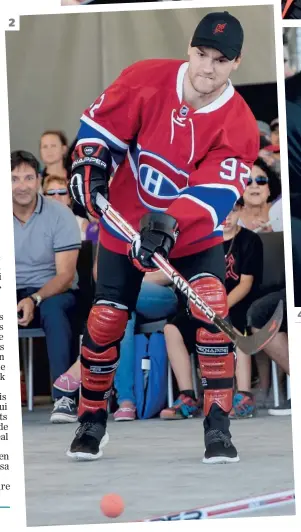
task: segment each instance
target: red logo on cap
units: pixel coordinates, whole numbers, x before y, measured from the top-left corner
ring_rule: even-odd
[[[219,33],[223,33],[227,24],[228,23],[223,23],[225,24],[217,24],[216,28],[215,28],[213,33],[215,34]]]

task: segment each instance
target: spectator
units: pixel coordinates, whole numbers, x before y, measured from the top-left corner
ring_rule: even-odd
[[[248,181],[243,197],[243,207],[241,210],[239,224],[255,232],[272,232],[272,222],[269,215],[269,212],[273,202],[280,196],[281,190],[281,184],[279,179],[273,170],[259,157],[253,165],[251,176]]]
[[[256,301],[251,305],[247,315],[248,322],[251,327],[253,333],[257,332],[270,319],[280,300],[284,301],[284,318],[280,330],[271,342],[265,347],[264,351],[267,356],[278,364],[287,375],[289,375],[289,354],[288,347],[287,324],[286,298],[285,289],[282,289],[277,292],[270,293]],[[284,401],[280,407],[269,409],[269,415],[289,415],[291,412],[291,399]]]
[[[18,324],[22,327],[32,326],[37,327],[41,326],[45,333],[51,374],[53,381],[70,366],[71,360],[71,347],[72,337],[71,318],[76,306],[76,266],[80,245],[80,235],[77,223],[71,211],[57,202],[52,201],[38,193],[40,186],[39,163],[31,153],[23,151],[15,151],[11,155],[12,189],[14,223]],[[52,423],[77,421],[77,408],[74,400],[53,389],[53,397],[55,402],[50,419]]]
[[[45,179],[43,185],[43,194],[49,198],[58,201],[67,207],[72,208],[72,200],[69,193],[67,181],[66,179],[58,176],[52,175],[48,175]],[[81,241],[86,240],[86,233],[89,225],[89,221],[85,218],[75,215],[80,230],[81,236]]]
[[[276,118],[271,122],[270,126],[271,132],[271,144],[274,145],[279,146],[280,142],[279,131],[279,120],[280,119]]]
[[[126,329],[125,334],[120,346],[120,360],[115,379],[115,386],[119,408],[114,414],[115,421],[131,421],[136,419],[136,404],[134,392],[135,345],[134,341],[135,327],[137,314],[148,320],[156,320],[163,319],[176,312],[178,300],[172,288],[165,286],[171,282],[160,272],[152,272],[145,275],[137,302],[136,311],[128,322]],[[54,386],[61,391],[70,391],[74,392],[79,388],[80,382],[80,364],[78,359],[74,365],[54,383]],[[97,273],[97,255],[94,263],[93,274],[95,280]]]
[[[269,124],[263,121],[259,120],[258,119],[257,123],[259,131],[260,137],[261,139],[265,139],[266,142],[270,143],[271,141],[271,130]]]
[[[258,155],[259,158],[264,160],[264,161],[268,166],[270,169],[274,171],[280,181],[280,170],[281,172],[280,163],[280,147],[279,145],[271,144],[264,144],[260,149]]]
[[[246,313],[249,306],[256,296],[261,281],[263,264],[263,250],[261,241],[258,235],[237,225],[242,205],[238,201],[226,219],[224,225],[224,247],[226,262],[226,280],[225,284],[228,297],[229,312],[232,324],[240,333],[244,334],[246,326]],[[164,329],[169,360],[177,381],[180,392],[179,396],[172,407],[163,410],[159,416],[163,419],[181,419],[195,416],[199,414],[199,402],[194,393],[193,389],[189,353],[195,352],[194,338],[196,330],[199,326],[198,322],[187,314],[187,304],[184,304],[181,312]],[[233,398],[233,406],[230,417],[253,417],[255,410],[255,404],[254,399],[250,391],[251,387],[251,358],[238,350],[236,374],[238,391]]]
[[[232,211],[225,220],[224,227],[224,246],[226,262],[226,288],[231,321],[236,330],[244,334],[247,326],[246,317],[248,308],[257,296],[262,279],[263,265],[263,247],[262,242],[259,236],[253,232],[238,225],[238,222],[242,207],[239,200]],[[237,348],[237,359],[236,374],[237,392],[233,399],[233,408],[230,414],[230,418],[237,417],[235,418],[253,417],[255,410],[255,403],[253,395],[251,393],[251,358]]]
[[[264,140],[261,136],[260,149],[258,155],[258,157],[262,159],[268,166],[270,168],[277,174],[278,179],[280,179],[280,149],[279,145],[275,145],[271,144],[271,141]]]
[[[40,141],[40,153],[41,159],[45,167],[42,173],[43,180],[48,175],[53,175],[67,179],[69,178],[66,166],[65,161],[68,150],[68,142],[64,132],[57,130],[47,130],[42,135]]]

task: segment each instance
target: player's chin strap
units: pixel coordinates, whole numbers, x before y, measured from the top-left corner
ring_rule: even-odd
[[[255,334],[248,336],[244,336],[237,333],[229,323],[214,312],[196,293],[189,284],[176,269],[171,266],[167,260],[157,253],[155,253],[152,260],[157,267],[166,275],[179,291],[183,293],[189,300],[192,304],[196,305],[207,318],[221,331],[227,335],[229,339],[247,355],[255,354],[261,350],[272,340],[279,330],[283,319],[283,300],[280,301],[273,315],[264,327]],[[137,237],[137,233],[130,224],[126,222],[122,216],[117,212],[105,198],[98,193],[97,196],[97,204],[100,209],[106,216],[124,235],[131,243]]]

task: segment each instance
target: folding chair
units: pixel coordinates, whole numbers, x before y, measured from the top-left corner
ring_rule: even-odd
[[[18,328],[18,336],[21,340],[21,344],[23,364],[24,369],[25,381],[26,385],[27,399],[28,410],[33,411],[34,388],[33,383],[33,339],[40,337],[45,337],[44,329],[40,328]]]

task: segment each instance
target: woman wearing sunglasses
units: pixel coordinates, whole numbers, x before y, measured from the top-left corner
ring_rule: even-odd
[[[47,197],[54,200],[58,201],[68,207],[72,208],[72,201],[68,189],[67,184],[67,180],[59,176],[50,175],[45,178],[43,185],[43,194]],[[86,233],[90,222],[86,219],[76,215],[76,217],[81,233],[81,239],[86,241]]]
[[[271,214],[271,209],[275,202],[279,197],[281,193],[281,185],[280,180],[276,173],[267,165],[263,159],[258,158],[255,162],[243,196],[243,206],[240,214],[239,225],[256,232],[269,232],[273,231],[273,222]]]

